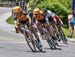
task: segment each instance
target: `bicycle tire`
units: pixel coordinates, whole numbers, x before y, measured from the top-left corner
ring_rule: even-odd
[[[65,35],[62,29],[59,30],[61,31],[59,31],[61,35],[61,39],[65,45],[66,43],[67,45],[67,40]]]
[[[42,51],[42,46],[38,46],[37,40],[34,42],[36,42],[36,46],[41,53]]]
[[[31,45],[30,43],[26,37],[26,34],[24,34],[26,41],[28,45],[32,52],[35,52],[36,50],[35,43],[33,43],[34,41],[33,40],[35,39],[31,39]],[[25,33],[27,33],[26,31]],[[32,46],[33,46],[33,47],[32,48]]]
[[[56,49],[56,45],[51,41],[53,40],[47,40],[47,42],[51,49]]]
[[[35,36],[35,34],[31,34],[34,36],[35,40],[35,44],[37,48],[41,53],[42,51],[42,45],[41,48],[38,44],[38,41]],[[41,43],[41,42],[40,41],[40,43]]]

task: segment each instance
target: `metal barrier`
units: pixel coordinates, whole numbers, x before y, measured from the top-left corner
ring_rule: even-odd
[[[0,7],[13,7],[15,4],[15,2],[0,2]]]

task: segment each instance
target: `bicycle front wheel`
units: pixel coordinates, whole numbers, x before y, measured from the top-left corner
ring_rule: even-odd
[[[49,45],[51,49],[56,49],[56,45],[54,44],[52,40],[47,39],[48,45]]]
[[[25,32],[24,36],[25,36],[26,41],[30,49],[34,52],[36,51],[35,43],[32,35],[28,34],[28,32]]]
[[[67,39],[62,29],[60,31],[61,36],[61,40],[62,40],[64,44],[67,44]]]

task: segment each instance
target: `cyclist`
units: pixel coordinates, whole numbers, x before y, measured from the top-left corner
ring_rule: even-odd
[[[45,32],[45,36],[48,36],[44,38],[46,39],[46,40],[50,42],[49,45],[51,48],[51,49],[56,48],[55,45],[55,43],[52,43],[55,41],[51,40],[53,37],[51,33],[51,29],[50,31],[49,26],[47,23],[47,20],[46,20],[42,10],[38,9],[40,8],[35,8],[33,11],[33,19],[35,20],[35,24],[36,23],[39,30],[42,36],[43,34],[44,35]],[[43,40],[43,35],[42,37]],[[49,40],[49,38],[50,38],[50,39]],[[52,46],[51,47],[51,45],[52,45]]]
[[[56,15],[54,16],[57,29],[58,33],[59,34],[60,34],[58,30],[59,30],[60,27],[62,30],[63,23],[61,19],[58,15]],[[58,37],[58,41],[60,41],[60,39],[59,35],[57,35]]]
[[[55,22],[58,26],[59,25],[63,26],[63,23],[61,19],[58,15],[56,15],[54,16],[55,20]]]
[[[37,25],[42,35],[43,31],[39,28],[39,25],[43,25],[47,30],[46,34],[47,33],[48,34],[49,33],[51,37],[52,35],[50,33],[49,27],[47,23],[46,22],[45,16],[43,15],[43,11],[38,8],[35,8],[33,11],[33,19],[35,19]]]
[[[18,27],[21,25],[25,24],[29,25],[27,24],[28,22],[31,23],[31,18],[28,16],[30,15],[28,15],[24,12],[23,11],[20,6],[15,6],[12,10],[12,12],[14,16],[14,21],[15,25],[16,33],[19,33]]]
[[[14,23],[15,23],[15,27],[17,34],[19,32],[18,28],[22,25],[24,25],[24,24],[28,26],[28,27],[31,31],[32,32],[33,32],[38,42],[39,46],[42,46],[40,42],[39,37],[36,32],[35,33],[34,27],[32,23],[32,21],[29,15],[22,11],[22,10],[20,6],[17,6],[13,8],[13,10],[15,18]]]
[[[69,32],[68,37],[72,38],[73,34],[73,21],[72,23],[73,19],[73,15],[72,12],[69,12],[68,15],[68,25],[69,23],[68,27],[69,25],[68,34]]]
[[[50,25],[52,25],[52,27],[54,28],[54,32],[58,35],[56,36],[59,37],[57,31],[55,22],[56,18],[55,20],[55,14],[52,12],[47,8],[46,8],[43,10],[45,18],[47,18]],[[57,39],[54,37],[53,37],[53,38]],[[54,35],[53,34],[53,36],[54,36]]]

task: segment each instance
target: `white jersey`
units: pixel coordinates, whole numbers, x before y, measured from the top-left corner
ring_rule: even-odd
[[[68,15],[68,21],[71,22],[72,22],[73,18],[73,15]]]
[[[47,10],[47,15],[46,16],[47,18],[51,16],[53,16],[51,17],[55,16],[55,14],[49,10]]]

